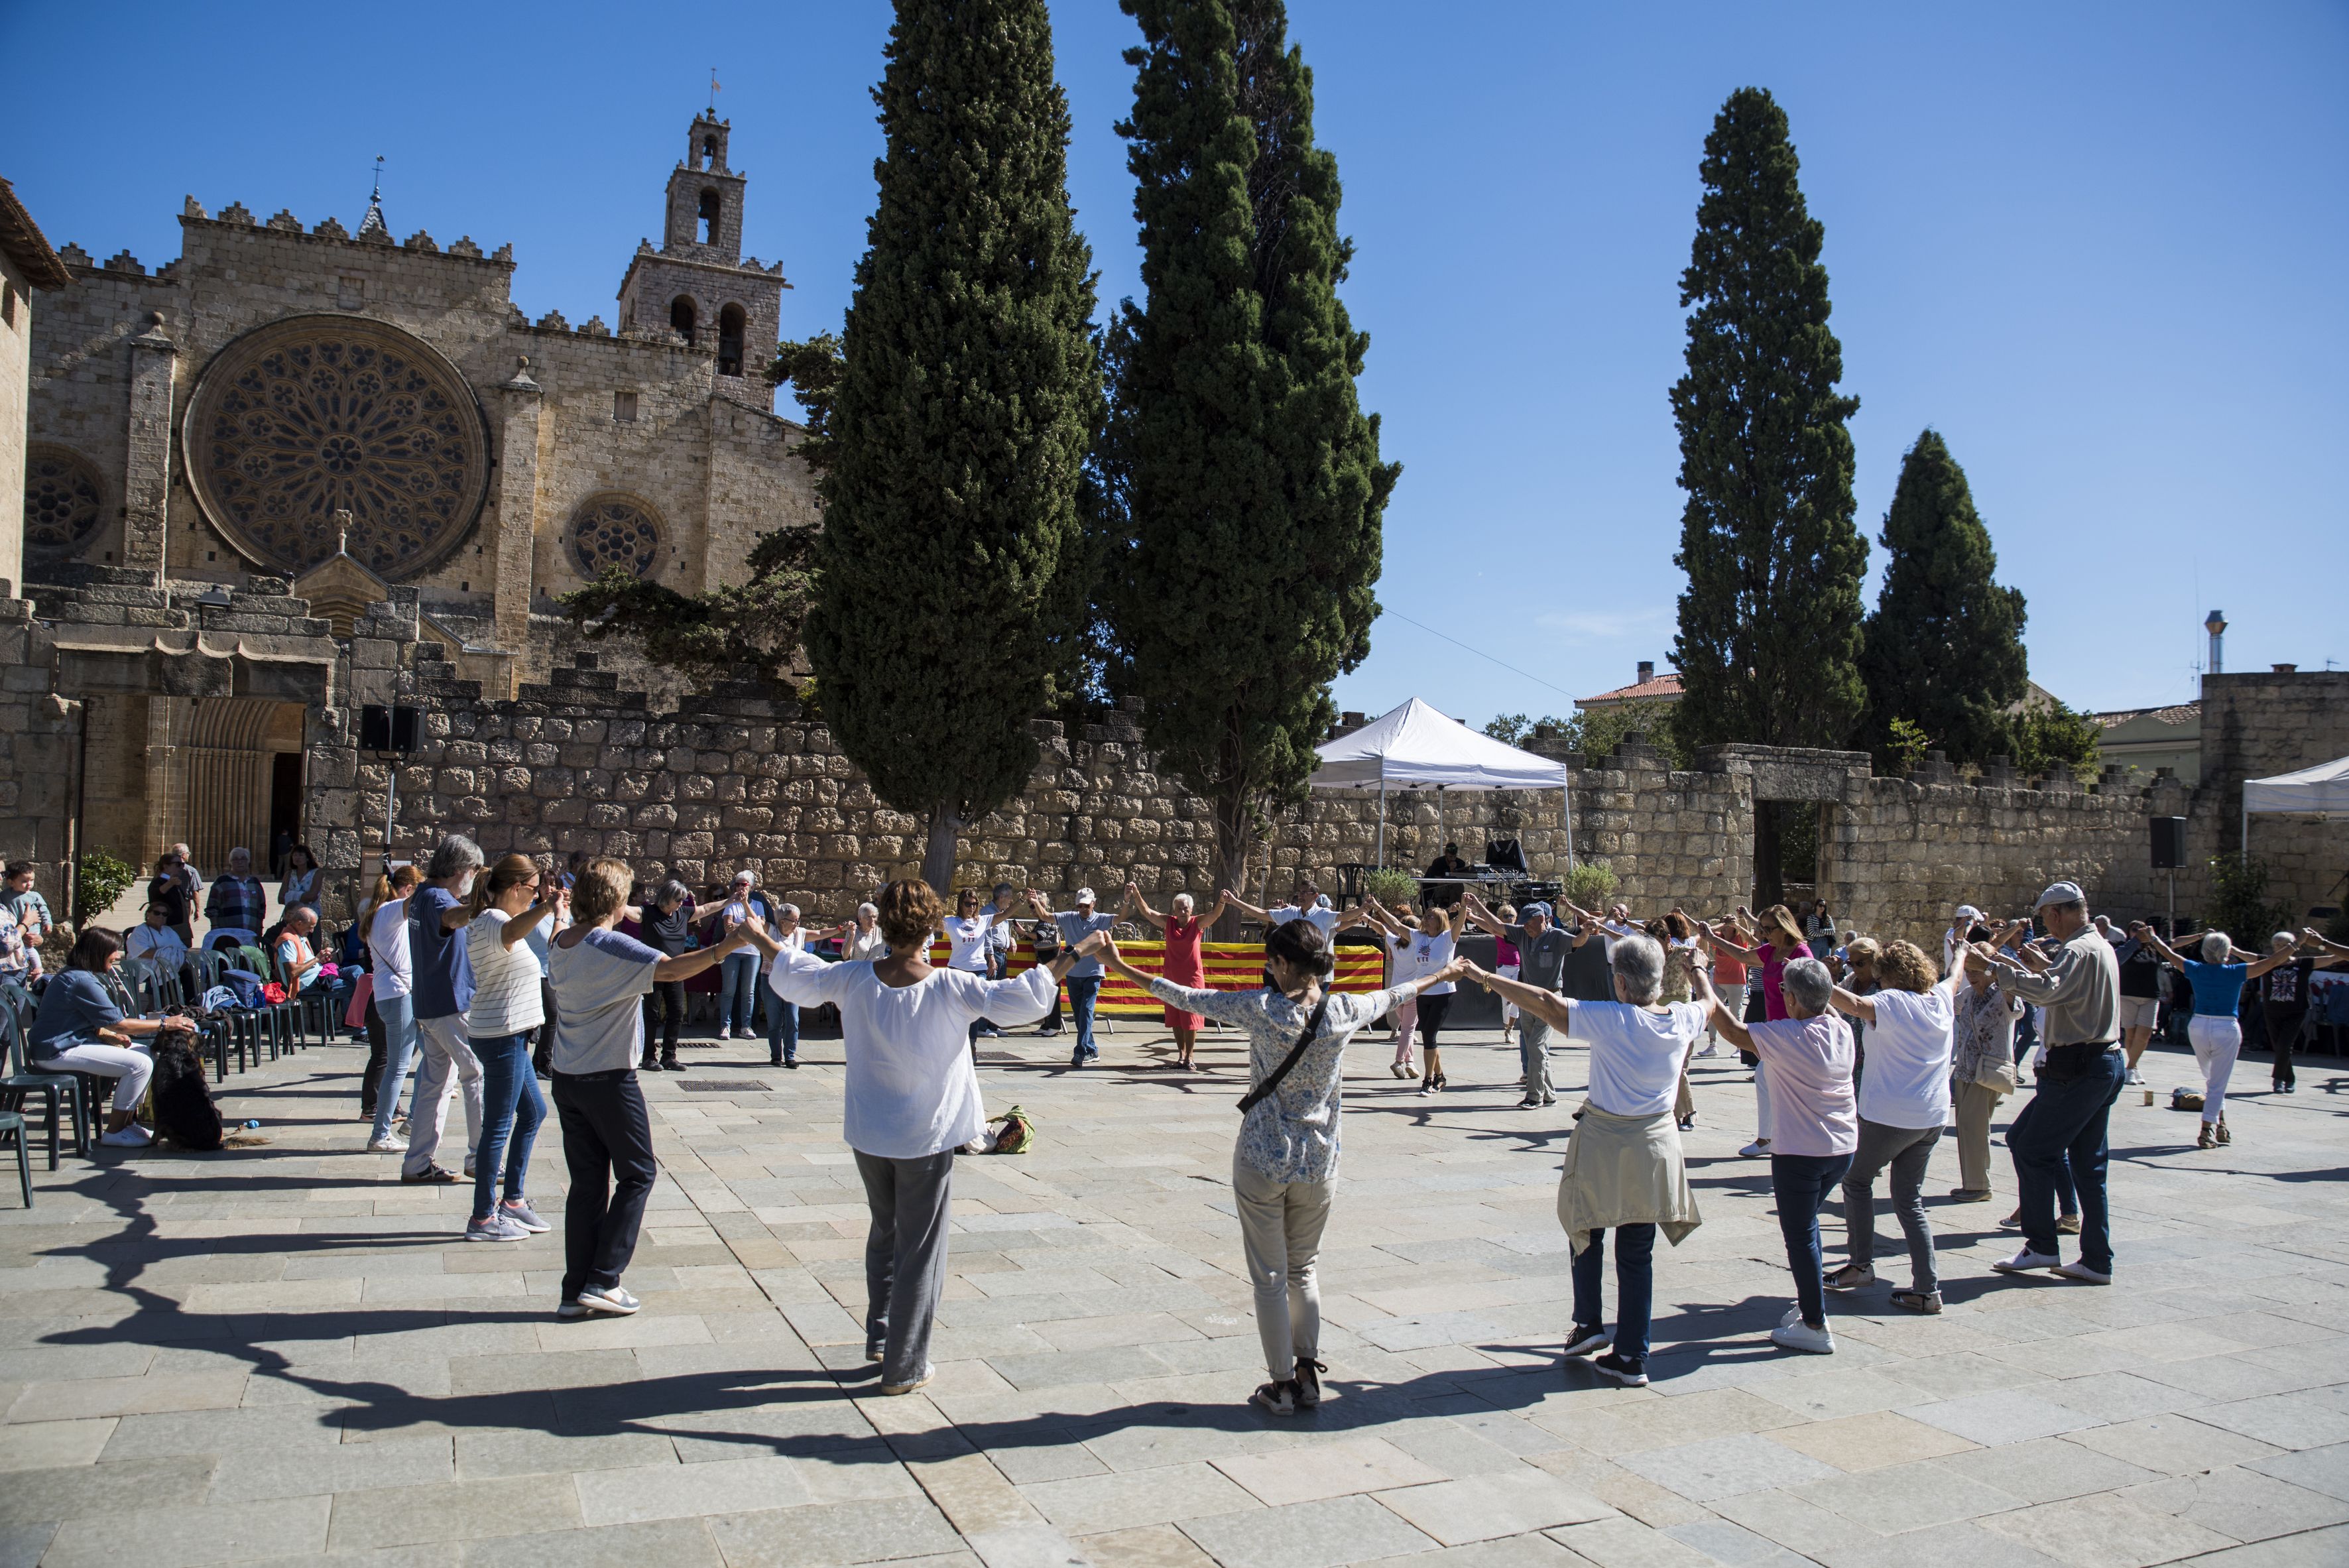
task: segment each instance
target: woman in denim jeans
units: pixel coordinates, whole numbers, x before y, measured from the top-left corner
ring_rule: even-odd
[[[407,901],[420,881],[419,869],[411,864],[398,867],[387,878],[379,879],[374,898],[362,912],[360,922],[372,983],[369,1014],[381,1033],[384,1053],[375,1082],[369,1150],[378,1152],[404,1152],[407,1141],[393,1131],[401,1091],[416,1053],[418,1037],[411,991],[412,973],[407,923]]]
[[[541,962],[526,938],[564,896],[526,855],[507,854],[477,881],[473,895],[474,917],[466,928],[466,954],[476,985],[467,1021],[471,1046],[483,1070],[481,1135],[475,1164],[475,1198],[465,1240],[489,1242],[518,1241],[549,1228],[530,1208],[523,1192],[528,1162],[545,1109],[531,1063],[532,1044],[543,1020]]]

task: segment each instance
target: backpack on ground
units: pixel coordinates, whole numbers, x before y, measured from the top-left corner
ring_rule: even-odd
[[[1002,1116],[991,1119],[990,1123],[999,1122],[1002,1124],[1000,1131],[996,1134],[992,1152],[1002,1154],[1015,1154],[1026,1152],[1033,1144],[1035,1138],[1034,1125],[1031,1119],[1020,1106],[1014,1104]]]

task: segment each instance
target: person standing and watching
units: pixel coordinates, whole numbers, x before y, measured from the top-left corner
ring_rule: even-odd
[[[2127,1075],[2117,1033],[2118,974],[2113,948],[2091,925],[2085,894],[2076,883],[2057,881],[2041,892],[2035,909],[2056,949],[2052,959],[2027,944],[2011,957],[2000,948],[2031,923],[2018,920],[1975,951],[1997,970],[2001,986],[2022,1002],[2043,1009],[2046,1055],[2033,1098],[2011,1125],[2006,1138],[2021,1190],[2022,1249],[1992,1266],[2005,1274],[2047,1269],[2080,1283],[2110,1284],[2113,1260],[2107,1198],[2108,1120]],[[2057,1191],[2068,1171],[2081,1210],[2080,1257],[2063,1264],[2058,1243]]]
[[[193,946],[192,921],[193,901],[178,872],[181,864],[168,851],[158,861],[155,874],[147,886],[150,905],[160,905],[164,911],[164,923],[177,934],[183,948]]]
[[[420,872],[412,864],[401,865],[379,882],[375,899],[361,913],[361,926],[372,980],[370,1007],[379,1024],[386,1051],[373,1089],[371,1130],[367,1149],[376,1152],[405,1152],[408,1141],[394,1131],[400,1096],[419,1040],[414,1016],[413,974],[409,936],[407,903],[420,882]]]
[[[205,914],[212,928],[212,938],[224,930],[241,934],[245,941],[257,943],[266,925],[267,897],[262,881],[253,873],[250,850],[241,847],[231,851],[227,871],[212,883],[205,903]]]
[[[1204,916],[1195,913],[1195,900],[1189,892],[1177,892],[1171,901],[1169,913],[1162,915],[1150,905],[1135,882],[1126,883],[1124,908],[1135,912],[1144,923],[1160,932],[1163,940],[1162,977],[1185,987],[1202,987],[1206,983],[1203,946],[1205,932],[1220,917],[1226,906],[1221,901]],[[1172,1065],[1179,1069],[1194,1069],[1196,1037],[1203,1022],[1201,1015],[1169,1005],[1164,1009],[1164,1022],[1174,1037],[1177,1055]]]
[[[524,1191],[529,1160],[546,1109],[530,1064],[532,1040],[543,1021],[540,960],[526,938],[558,910],[563,894],[542,877],[535,861],[510,852],[478,879],[469,904],[473,915],[465,929],[466,956],[476,985],[466,1019],[470,1044],[482,1068],[482,1126],[478,1151],[472,1215],[463,1235],[467,1242],[515,1242],[548,1229],[527,1202]]]
[[[1071,1066],[1081,1068],[1100,1054],[1093,1039],[1095,1008],[1104,972],[1093,948],[1089,947],[1066,972],[1066,984],[1077,1036]],[[1089,886],[1077,890],[1074,910],[1064,912],[1050,912],[1040,893],[1030,889],[1028,899],[1037,916],[1051,923],[1057,929],[1064,950],[1075,948],[1087,935],[1109,932],[1116,923],[1116,916],[1096,911],[1094,892]]]
[[[0,872],[0,918],[11,921],[18,926],[26,955],[27,975],[36,976],[44,970],[39,950],[56,925],[50,906],[35,886],[38,868],[30,861],[9,861]]]
[[[2142,923],[2131,931],[2147,942],[2165,961],[2182,972],[2193,988],[2195,1010],[2189,1026],[2189,1042],[2206,1079],[2198,1149],[2231,1144],[2231,1134],[2224,1119],[2224,1101],[2231,1073],[2241,1049],[2242,1035],[2237,1015],[2245,985],[2292,962],[2294,944],[2289,941],[2263,958],[2235,948],[2226,933],[2215,931],[2185,941],[2199,947],[2200,960],[2186,959]]]
[[[843,1128],[868,1200],[866,1360],[880,1363],[881,1393],[896,1397],[920,1388],[935,1373],[927,1353],[938,1300],[946,1282],[952,1163],[957,1148],[978,1138],[988,1121],[968,1044],[968,1024],[983,1016],[1016,1025],[1039,1016],[1051,1005],[1061,981],[1107,941],[1097,926],[1053,960],[1009,981],[989,981],[978,972],[933,969],[926,954],[946,913],[938,895],[923,881],[889,882],[876,902],[891,953],[881,962],[828,964],[802,951],[776,951],[770,984],[778,997],[802,1006],[836,1006],[840,1010],[846,1069]]]
[[[428,861],[426,883],[405,901],[414,1017],[422,1057],[411,1099],[409,1138],[401,1174],[403,1183],[452,1184],[460,1177],[435,1161],[443,1131],[451,1088],[461,1096],[467,1127],[466,1175],[473,1175],[483,1104],[482,1068],[471,1046],[468,1016],[474,985],[462,932],[471,916],[464,901],[485,861],[479,845],[466,836],[452,833],[442,840]],[[381,1132],[385,1100],[379,1089],[378,1113]]]
[[[1314,1409],[1320,1400],[1319,1252],[1330,1211],[1340,1144],[1340,1079],[1344,1048],[1361,1029],[1419,993],[1469,971],[1463,960],[1409,982],[1366,995],[1334,994],[1328,989],[1335,965],[1332,944],[1317,924],[1293,920],[1274,923],[1264,939],[1265,965],[1272,982],[1257,992],[1226,992],[1185,986],[1133,968],[1104,937],[1104,955],[1119,975],[1172,1006],[1240,1029],[1248,1037],[1250,1092],[1238,1102],[1244,1117],[1234,1150],[1232,1181],[1260,1343],[1270,1380],[1251,1394],[1250,1403],[1278,1417]]]
[[[1617,940],[1611,960],[1618,999],[1588,1003],[1468,968],[1468,979],[1517,1003],[1526,1026],[1537,1019],[1589,1048],[1589,1088],[1585,1106],[1570,1134],[1557,1196],[1557,1214],[1570,1243],[1574,1322],[1564,1352],[1576,1357],[1609,1347],[1590,1364],[1600,1374],[1626,1386],[1645,1386],[1653,1295],[1653,1242],[1660,1228],[1673,1246],[1701,1224],[1673,1118],[1675,1088],[1705,1022],[1706,1008],[1693,1002],[1661,1002],[1668,960],[1663,945],[1644,935]],[[1619,1312],[1612,1338],[1605,1332],[1602,1294],[1606,1234],[1614,1232]]]
[[[1824,963],[1805,955],[1784,964],[1779,977],[1785,1016],[1749,1026],[1730,1018],[1700,971],[1696,981],[1712,1008],[1713,1025],[1732,1044],[1760,1056],[1774,1088],[1774,1145],[1770,1152],[1772,1188],[1798,1302],[1770,1336],[1781,1347],[1811,1354],[1833,1354],[1836,1345],[1826,1319],[1822,1244],[1817,1217],[1824,1202],[1849,1171],[1859,1137],[1853,1075],[1856,1055],[1850,1031],[1832,1010],[1834,983]]]
[[[657,983],[681,984],[719,960],[734,943],[752,941],[756,922],[740,926],[719,945],[668,956],[613,929],[626,913],[633,873],[625,861],[598,857],[578,868],[570,894],[574,923],[553,939],[548,962],[558,1009],[551,1081],[569,1179],[564,1212],[564,1264],[558,1318],[634,1315],[642,1304],[620,1284],[636,1244],[645,1207],[657,1175],[646,1106],[635,1069],[645,1040],[645,1000]]]
[[[1566,968],[1577,942],[1573,934],[1553,923],[1550,905],[1537,901],[1527,904],[1518,923],[1505,923],[1472,890],[1464,893],[1464,903],[1468,919],[1496,937],[1505,937],[1514,944],[1518,954],[1517,984],[1555,996],[1562,988]],[[1514,1002],[1519,1010],[1519,1050],[1524,1092],[1518,1109],[1536,1109],[1556,1103],[1549,1070],[1548,1056],[1553,1026],[1548,1014],[1526,1009],[1521,1001]],[[1515,1001],[1513,994],[1504,993],[1505,998]]]
[[[279,893],[280,907],[285,910],[302,906],[316,907],[319,897],[321,870],[309,846],[297,841],[287,851]]]

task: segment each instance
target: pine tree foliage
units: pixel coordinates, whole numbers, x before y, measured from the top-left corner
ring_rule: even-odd
[[[1050,26],[1043,0],[899,0],[876,99],[886,148],[875,169],[880,192],[846,325],[843,371],[833,394],[817,604],[807,632],[823,714],[838,743],[891,807],[929,819],[923,874],[942,890],[951,877],[957,827],[1001,804],[1025,784],[1038,754],[1027,723],[1043,708],[1085,593],[1063,579],[1081,559],[1078,500],[1082,464],[1101,415],[1101,376],[1089,326],[1093,300],[1090,250],[1076,230],[1064,183],[1070,111],[1054,77]]]
[[[1866,624],[1862,667],[1869,701],[1869,742],[1880,750],[1888,746],[1892,720],[1908,719],[1955,763],[1982,763],[1993,754],[2013,752],[2009,710],[2028,690],[2027,664],[2022,635],[2027,614],[2023,593],[1993,582],[1996,560],[1988,531],[1977,513],[1964,473],[1939,433],[1928,428],[1906,456],[1879,541],[1889,555],[1877,607]]]
[[[1766,91],[1745,88],[1729,97],[1705,142],[1697,232],[1681,290],[1687,318],[1686,373],[1671,392],[1683,458],[1678,480],[1687,494],[1678,562],[1687,573],[1674,656],[1686,692],[1674,723],[1689,746],[1734,741],[1806,747],[1843,745],[1860,715],[1865,696],[1858,670],[1867,543],[1854,525],[1853,445],[1847,425],[1858,402],[1836,391],[1842,371],[1839,344],[1832,332],[1821,223],[1807,215],[1786,116]]]
[[[781,695],[799,695],[802,688],[795,669],[806,618],[812,603],[815,532],[802,525],[761,532],[745,562],[746,581],[694,593],[681,593],[614,565],[557,602],[591,643],[616,637],[634,643],[651,664],[671,670],[699,689],[729,679],[763,684]],[[790,385],[805,412],[805,432],[792,451],[821,476],[828,465],[831,392],[840,375],[840,339],[827,333],[804,341],[781,343],[770,374],[776,385]]]
[[[1379,418],[1360,409],[1355,383],[1368,346],[1338,297],[1352,249],[1336,230],[1341,191],[1335,156],[1313,144],[1311,73],[1288,40],[1280,0],[1120,0],[1145,39],[1125,57],[1137,69],[1133,114],[1117,129],[1129,140],[1146,302],[1125,301],[1108,334],[1113,405],[1098,464],[1106,520],[1105,596],[1121,653],[1120,685],[1143,698],[1143,724],[1164,767],[1213,804],[1219,878],[1234,886],[1273,805],[1299,799],[1333,718],[1329,682],[1366,657],[1380,566],[1381,514],[1401,469],[1379,459]]]

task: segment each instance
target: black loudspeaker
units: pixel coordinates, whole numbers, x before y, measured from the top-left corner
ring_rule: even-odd
[[[389,707],[378,705],[366,705],[361,707],[359,745],[362,749],[378,752],[411,753],[418,749],[420,711],[409,706]]]
[[[2156,817],[2150,819],[2151,839],[2151,868],[2157,870],[2178,870],[2185,867],[2185,841],[2186,819],[2182,817]]]

